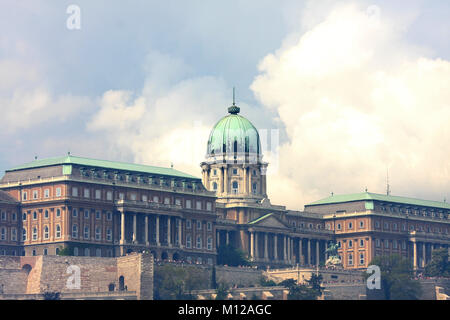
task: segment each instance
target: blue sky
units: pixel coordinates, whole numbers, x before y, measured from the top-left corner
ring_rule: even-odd
[[[0,6],[0,107],[4,116],[0,123],[0,171],[30,160],[37,154],[40,158],[62,155],[69,151],[77,155],[147,163],[168,166],[171,162],[192,174],[200,175],[198,164],[207,146],[192,151],[193,155],[185,161],[171,151],[183,130],[197,126],[206,143],[209,128],[224,114],[231,101],[231,87],[236,86],[238,103],[243,112],[259,129],[280,130],[280,158],[291,158],[291,163],[268,156],[279,167],[269,180],[273,187],[275,200],[296,206],[330,193],[359,192],[368,185],[371,191],[383,192],[386,167],[391,167],[394,190],[407,195],[441,199],[449,194],[439,191],[448,187],[449,166],[441,163],[449,153],[433,155],[440,161],[435,172],[418,177],[416,183],[422,187],[411,187],[407,177],[427,170],[434,160],[418,159],[406,172],[400,155],[430,152],[408,138],[408,128],[414,124],[414,118],[401,125],[396,117],[377,107],[380,99],[368,101],[348,94],[344,97],[335,95],[330,82],[342,84],[355,74],[340,57],[324,55],[323,61],[335,61],[325,71],[317,69],[314,77],[304,74],[305,66],[288,80],[282,71],[286,53],[293,51],[309,65],[308,45],[321,47],[309,38],[331,42],[334,38],[346,40],[345,34],[333,35],[332,22],[340,26],[336,15],[357,23],[360,13],[370,16],[368,22],[381,20],[377,33],[370,29],[351,40],[357,47],[372,52],[369,63],[356,53],[357,68],[373,75],[388,74],[393,87],[379,88],[371,82],[363,89],[355,88],[350,91],[373,95],[383,91],[385,96],[400,88],[415,88],[415,83],[401,83],[422,58],[432,61],[442,73],[430,75],[433,80],[446,79],[446,66],[450,58],[450,3],[446,1],[254,1],[100,1],[3,0]],[[335,154],[336,160],[328,160],[326,137],[338,135],[328,130],[331,125],[310,127],[315,116],[321,117],[321,124],[363,123],[368,116],[376,123],[387,115],[402,132],[391,132],[388,127],[363,125],[365,141],[370,141],[371,149],[348,135],[333,143],[349,153],[371,155],[357,162],[347,154]],[[67,8],[72,3],[81,8],[81,30],[66,29]],[[433,93],[442,119],[448,103],[447,96]],[[357,168],[360,178],[341,184],[342,176],[329,173],[339,171],[349,176]],[[403,100],[420,101],[431,94],[427,88],[422,95],[408,97],[401,91]],[[434,142],[433,132],[438,132],[441,140],[449,137],[448,131],[421,131]],[[321,110],[324,99],[333,99],[338,108]],[[362,117],[354,119],[353,105],[364,101],[368,104],[357,108]],[[325,48],[330,55],[341,50],[338,43]],[[411,111],[417,120],[425,106],[420,105]],[[309,90],[319,90],[321,97],[300,94]],[[342,122],[323,118],[338,109],[334,119],[342,118]],[[302,202],[290,201],[296,191],[301,194]],[[388,159],[383,155],[393,150],[399,154]],[[396,68],[403,63],[410,63],[412,67],[400,70]],[[347,66],[332,73],[328,71],[341,64]],[[322,159],[309,162],[308,153]],[[313,84],[320,73],[326,79]],[[274,189],[281,189],[285,196],[278,195]],[[349,12],[338,8],[354,6]],[[440,148],[440,144],[430,144],[429,148]],[[374,36],[373,45],[366,37]],[[321,153],[315,148],[322,142]],[[377,166],[377,176],[371,176]],[[169,145],[163,148],[161,141]]]

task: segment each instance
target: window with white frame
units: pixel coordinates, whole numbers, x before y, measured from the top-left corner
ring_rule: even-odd
[[[11,228],[11,241],[17,241],[17,229],[15,228]]]
[[[206,210],[208,211],[212,211],[212,203],[210,202],[206,202]]]
[[[97,189],[95,192],[95,198],[98,200],[102,199],[101,198],[101,190]]]
[[[107,231],[106,236],[107,241],[111,241],[112,239],[112,231],[109,227],[106,231]]]
[[[213,244],[213,240],[212,237],[208,237],[207,240],[207,250],[212,250],[213,245],[211,244]]]
[[[22,216],[22,220],[25,221],[26,221],[27,217],[27,213],[25,212],[23,212]]]
[[[112,213],[108,211],[107,214],[107,220],[110,221],[112,220]]]
[[[191,248],[192,244],[192,239],[191,235],[187,235],[186,238],[186,246],[187,248]]]
[[[56,226],[56,232],[55,234],[56,238],[60,238],[61,236],[61,227],[58,223]]]
[[[49,218],[49,212],[50,211],[46,210],[44,212],[44,218],[47,219]]]
[[[348,258],[348,265],[353,265],[353,254],[351,253],[349,253]]]
[[[56,190],[56,197],[61,197],[62,193],[62,191],[60,187],[57,187]]]
[[[101,211],[99,210],[97,210],[95,214],[97,220],[100,220],[101,218]]]
[[[22,228],[22,241],[26,241],[27,239],[27,230],[26,228]]]
[[[74,217],[78,217],[78,210],[75,208],[73,208],[72,211],[72,216]]]
[[[217,182],[213,182],[212,187],[213,185],[213,189],[215,192],[218,188],[218,186]]]
[[[130,196],[130,200],[135,201],[137,200],[137,195],[135,193],[131,193]]]
[[[4,240],[2,241],[6,240],[7,234],[7,232],[6,227],[1,227],[0,230],[0,240]]]
[[[168,204],[166,205],[170,204],[170,198],[169,197],[165,197],[164,200],[164,204]]]
[[[38,194],[39,196],[38,190],[33,190],[33,194],[32,192],[33,196],[33,199],[38,199]]]
[[[37,240],[37,236],[38,232],[37,227],[33,227],[32,232],[32,239],[33,241]]]
[[[56,217],[60,217],[61,215],[61,210],[62,209],[58,208],[56,210]]]
[[[95,230],[95,238],[97,241],[101,240],[101,229],[98,225]]]
[[[142,201],[144,202],[148,202],[148,196],[146,195],[142,195]]]
[[[208,221],[207,224],[207,231],[212,231],[212,223]]]
[[[353,242],[354,241],[350,240],[348,242],[348,247],[351,248],[353,247]]]
[[[192,201],[188,199],[187,201],[186,199],[186,207],[187,209],[191,209],[192,207]]]
[[[177,198],[175,199],[175,203],[177,206],[181,206],[181,199]]]
[[[49,228],[50,227],[46,226],[44,228],[44,239],[48,239],[49,237]]]
[[[111,191],[107,191],[106,196],[106,197],[108,201],[112,201],[113,199],[113,192]]]
[[[384,242],[384,246],[385,248],[389,248],[389,240],[386,239]]]
[[[73,225],[72,228],[72,238],[78,238],[78,227],[77,225]]]
[[[22,194],[22,200],[25,201],[27,200],[27,193],[25,190]]]
[[[353,228],[353,226],[352,222],[349,222],[348,224],[348,228],[351,229]]]
[[[191,220],[186,220],[186,229],[191,229]]]
[[[89,226],[85,226],[84,229],[84,234],[83,232],[84,239],[89,239],[90,237],[90,228]]]
[[[202,202],[200,201],[196,201],[196,208],[197,210],[201,210],[202,208]]]
[[[44,189],[44,198],[49,198],[50,196],[50,189]]]
[[[201,230],[202,228],[202,222],[201,221],[197,221],[197,230]]]
[[[78,197],[78,188],[77,187],[73,187],[72,190],[72,196],[74,197]]]
[[[85,219],[89,219],[89,211],[90,210],[86,209],[84,211],[84,217]]]
[[[153,196],[153,202],[158,203],[159,201],[159,200],[158,196]]]
[[[199,234],[196,239],[196,247],[197,249],[201,249],[202,247],[202,238]]]
[[[359,223],[359,227],[362,228],[364,228],[364,222],[362,219]]]
[[[237,194],[239,191],[239,185],[237,181],[233,181],[232,184],[232,192],[233,194]]]
[[[122,192],[120,192],[119,195],[119,200],[124,200],[125,198],[125,194]]]
[[[380,239],[375,239],[375,243],[376,247],[380,247],[381,243],[380,245]]]
[[[90,189],[85,188],[84,191],[84,198],[90,198]]]

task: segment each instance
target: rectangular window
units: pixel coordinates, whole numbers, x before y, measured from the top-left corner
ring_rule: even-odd
[[[187,229],[191,229],[191,220],[186,220],[186,227]]]
[[[144,202],[148,202],[148,196],[146,195],[142,195],[142,201]]]
[[[175,199],[175,203],[177,206],[181,206],[181,199],[177,198]]]
[[[124,200],[125,198],[125,194],[121,192],[120,194],[119,192],[119,198],[120,200]]]
[[[187,209],[191,209],[192,208],[192,204],[191,200],[186,200],[186,207]]]
[[[77,217],[78,216],[78,212],[77,209],[73,208],[75,209],[72,209],[72,215],[73,217]]]
[[[56,211],[56,217],[60,217],[61,215],[61,209],[57,208]]]
[[[202,205],[201,201],[197,201],[196,204],[196,208],[197,210],[201,210],[202,209]]]
[[[170,198],[166,197],[165,199],[164,197],[164,204],[170,204]]]
[[[107,220],[110,221],[112,220],[112,213],[111,212],[107,212]]]
[[[113,199],[113,195],[112,191],[107,191],[107,199],[108,201],[112,201]]]
[[[360,264],[360,265],[364,265],[365,261],[364,257],[364,253],[361,253],[360,256],[360,262],[359,260]]]
[[[153,196],[153,202],[158,203],[159,201],[159,200],[158,196]]]
[[[211,202],[207,202],[206,205],[206,210],[208,211],[212,211],[212,203]]]
[[[38,199],[38,190],[33,190],[33,199]]]
[[[96,190],[95,193],[95,198],[98,200],[102,199],[101,198],[101,190]]]
[[[88,189],[84,189],[84,198],[90,198],[90,190]]]
[[[207,231],[212,231],[212,223],[211,222],[207,222]]]
[[[11,231],[11,241],[17,241],[17,230],[16,228],[12,228]]]
[[[27,193],[25,190],[22,194],[22,198],[24,202],[25,201],[27,200]]]
[[[84,210],[84,217],[85,219],[89,219],[89,210]]]
[[[201,221],[197,221],[197,230],[201,230],[202,228],[202,222]]]
[[[101,219],[101,212],[97,210],[96,213],[96,219],[99,220]]]
[[[112,239],[112,230],[108,228],[107,231],[107,237],[106,235],[107,241],[111,241]]]
[[[44,198],[49,198],[50,196],[50,190],[48,189],[44,189]]]
[[[57,189],[56,187],[56,197],[61,197],[62,194],[61,189],[59,186]]]
[[[74,197],[78,197],[78,188],[77,187],[73,187],[72,190],[72,196]]]

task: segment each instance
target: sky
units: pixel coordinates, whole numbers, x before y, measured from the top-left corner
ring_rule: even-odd
[[[232,100],[232,88],[236,86],[236,101],[244,115],[259,129],[263,141],[264,159],[269,162],[268,193],[272,203],[299,210],[307,203],[335,194],[369,192],[386,193],[387,172],[392,194],[442,201],[450,198],[450,130],[448,124],[450,114],[450,1],[301,1],[297,0],[163,1],[96,1],[2,0],[0,6],[0,171],[40,158],[59,156],[67,154],[103,159],[134,162],[175,168],[200,177],[200,162],[204,159],[209,132],[215,123],[225,115]],[[74,19],[71,4],[79,8],[79,19]]]

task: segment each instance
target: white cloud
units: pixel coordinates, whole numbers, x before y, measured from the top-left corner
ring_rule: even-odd
[[[262,104],[278,113],[282,122],[286,127],[289,141],[280,147],[279,171],[269,173],[268,191],[272,201],[295,208],[333,193],[361,192],[367,187],[372,192],[385,192],[386,167],[389,167],[392,188],[395,194],[443,199],[450,187],[450,167],[448,143],[450,136],[448,121],[450,114],[450,61],[425,58],[423,49],[414,47],[403,41],[402,36],[411,21],[410,17],[393,20],[381,14],[374,19],[366,7],[345,4],[338,6],[317,22],[316,15],[307,22],[309,29],[293,42],[293,35],[288,36],[284,46],[274,54],[267,55],[259,66],[260,74],[255,78],[252,89]]]

